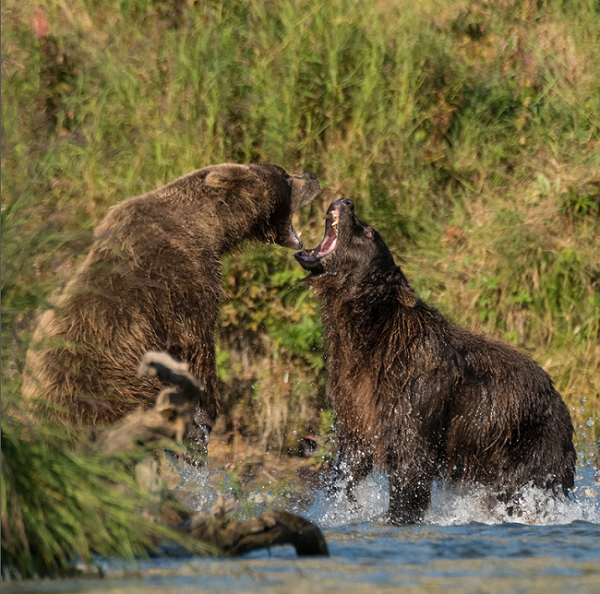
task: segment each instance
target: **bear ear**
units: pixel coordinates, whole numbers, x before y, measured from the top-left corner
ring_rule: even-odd
[[[256,174],[246,165],[238,164],[225,164],[216,166],[208,174],[205,179],[206,184],[213,188],[230,188],[241,183],[247,182],[255,178]]]
[[[359,221],[359,224],[363,227],[364,233],[369,239],[373,239],[374,237],[374,231],[372,227],[361,221]]]

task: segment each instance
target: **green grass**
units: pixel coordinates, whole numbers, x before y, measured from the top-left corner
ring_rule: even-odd
[[[123,558],[135,562],[136,558],[158,550],[159,543],[169,541],[179,542],[200,554],[210,552],[209,547],[179,534],[173,529],[151,520],[160,517],[160,492],[147,492],[136,479],[131,464],[152,455],[151,451],[140,448],[125,455],[108,457],[88,446],[76,448],[65,428],[51,428],[37,422],[21,410],[17,399],[3,385],[2,420],[2,557],[3,577],[24,578],[71,575],[78,560],[91,570],[94,566],[94,556]]]
[[[323,197],[299,213],[297,224],[307,245],[316,245],[322,236],[324,211],[331,200],[345,195],[354,199],[359,216],[380,230],[418,293],[456,321],[484,334],[513,342],[547,368],[586,435],[581,441],[599,442],[600,428],[600,11],[595,0],[482,2],[319,2],[315,0],[235,1],[88,0],[8,2],[2,8],[2,382],[18,382],[36,313],[67,280],[89,245],[92,230],[113,204],[208,164],[229,161],[278,163],[291,172],[314,170],[325,189]],[[294,433],[319,432],[321,411],[327,411],[322,339],[316,300],[297,283],[303,274],[287,250],[250,246],[225,261],[225,290],[231,298],[224,305],[220,324],[219,371],[224,408],[245,436],[282,449],[294,444]]]

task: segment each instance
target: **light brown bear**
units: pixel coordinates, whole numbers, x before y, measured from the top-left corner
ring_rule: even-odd
[[[266,164],[222,164],[207,167],[188,174],[157,190],[124,201],[113,208],[95,231],[93,245],[86,259],[59,299],[55,308],[44,313],[27,356],[22,394],[50,413],[70,422],[113,423],[142,404],[152,405],[160,384],[155,378],[138,378],[136,374],[138,363],[146,351],[160,350],[189,363],[190,372],[205,383],[206,393],[196,420],[200,428],[210,431],[219,409],[216,381],[214,335],[221,293],[221,257],[246,240],[258,240],[299,250],[302,244],[292,225],[292,214],[319,194],[320,186],[314,174],[290,175],[279,166]],[[198,439],[204,432],[189,436]]]

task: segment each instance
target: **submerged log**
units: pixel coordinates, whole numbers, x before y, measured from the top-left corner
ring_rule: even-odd
[[[246,521],[238,521],[226,513],[204,513],[195,515],[181,526],[184,532],[214,547],[222,554],[229,556],[237,556],[254,550],[266,548],[276,545],[290,544],[294,547],[298,556],[328,556],[326,541],[317,525],[299,516],[284,511],[272,510]]]

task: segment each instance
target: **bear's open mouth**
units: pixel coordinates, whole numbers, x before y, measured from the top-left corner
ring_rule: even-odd
[[[334,203],[330,207],[327,212],[325,218],[325,234],[321,243],[315,249],[306,249],[295,256],[305,262],[315,262],[323,258],[333,252],[337,248],[339,217],[339,209],[338,205]]]

